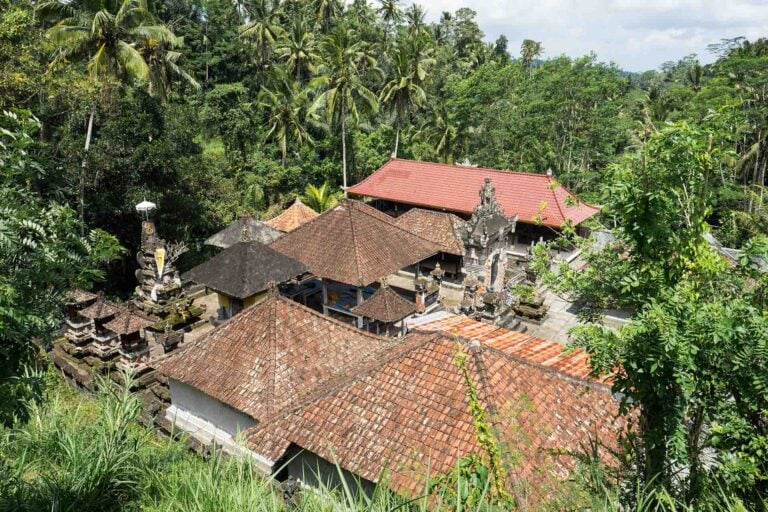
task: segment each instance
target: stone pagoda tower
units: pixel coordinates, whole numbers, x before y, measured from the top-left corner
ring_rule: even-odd
[[[142,223],[141,247],[135,256],[139,267],[135,274],[138,282],[133,302],[140,313],[156,320],[156,327],[162,331],[166,322],[174,326],[195,320],[203,312],[197,308],[192,307],[192,299],[186,296],[179,274],[174,265],[175,261],[188,249],[184,243],[176,243],[170,244],[158,236],[154,223],[148,216]],[[137,206],[137,210],[147,214],[155,206],[151,203],[145,202]]]

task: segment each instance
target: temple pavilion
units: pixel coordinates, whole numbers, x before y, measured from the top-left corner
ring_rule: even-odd
[[[312,220],[319,214],[307,206],[297,197],[292,205],[284,211],[275,217],[265,222],[268,226],[284,233],[288,233],[293,231],[302,225]]]
[[[283,233],[263,222],[255,219],[249,216],[241,216],[222,230],[205,240],[205,244],[226,249],[241,241],[244,230],[247,232],[248,239],[256,241],[264,244],[268,244],[280,237]]]
[[[406,333],[406,326],[405,319],[418,311],[417,305],[403,297],[387,285],[385,280],[379,289],[367,300],[352,309],[352,313],[363,317],[364,328],[370,332],[386,335],[402,335]]]
[[[452,213],[467,220],[477,204],[477,193],[489,178],[496,190],[497,198],[503,213],[508,219],[518,216],[519,225],[514,237],[514,243],[523,246],[542,239],[551,238],[565,223],[569,223],[578,229],[583,222],[599,213],[600,208],[586,203],[557,181],[551,173],[536,174],[416,161],[393,158],[373,174],[347,190],[350,196],[373,198],[376,207],[394,216],[398,216],[414,207]]]
[[[219,321],[229,318],[243,309],[259,302],[263,299],[271,283],[279,284],[296,278],[309,271],[306,265],[257,241],[241,241],[227,248],[206,262],[198,265],[183,275],[184,279],[203,285],[217,294],[219,307],[217,312]]]
[[[379,280],[437,254],[440,249],[436,244],[397,225],[393,218],[361,202],[353,200],[343,200],[339,204],[272,243],[272,248],[306,265],[319,284],[307,283],[294,293],[304,293],[309,285],[322,295],[321,304],[323,313],[344,317],[355,322],[358,327],[362,327],[364,317],[351,311],[354,307],[359,306],[376,291]]]

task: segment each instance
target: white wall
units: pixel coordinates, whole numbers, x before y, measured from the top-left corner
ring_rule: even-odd
[[[169,384],[172,404],[178,409],[188,412],[199,418],[211,423],[234,438],[239,433],[256,424],[258,422],[249,416],[193,387],[173,379],[169,379]]]

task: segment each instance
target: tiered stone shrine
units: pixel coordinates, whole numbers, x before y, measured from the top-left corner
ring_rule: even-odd
[[[74,345],[74,352],[82,352],[92,340],[92,320],[82,315],[81,311],[94,303],[98,297],[97,295],[83,290],[75,289],[68,293],[64,301],[65,313],[65,338]]]
[[[100,294],[94,303],[80,312],[82,316],[92,321],[92,327],[91,336],[92,342],[88,347],[88,352],[103,361],[109,361],[118,355],[119,345],[119,341],[117,335],[106,326],[120,311],[117,306],[104,298],[103,294]]]
[[[132,304],[119,313],[109,322],[105,324],[105,328],[110,330],[118,337],[120,358],[115,365],[120,369],[129,371],[139,376],[148,369],[147,365],[150,355],[150,347],[146,338],[145,329],[153,325],[156,321],[136,311]]]

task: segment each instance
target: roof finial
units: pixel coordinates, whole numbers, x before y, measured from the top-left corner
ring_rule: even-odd
[[[241,231],[240,240],[242,242],[248,242],[252,241],[252,234],[249,226],[247,224],[242,227]]]
[[[548,167],[547,172],[546,170],[546,175],[549,176],[553,176],[553,171],[551,167]]]
[[[267,296],[270,297],[276,297],[278,294],[278,290],[277,283],[273,280],[272,280],[268,282],[267,289]]]

